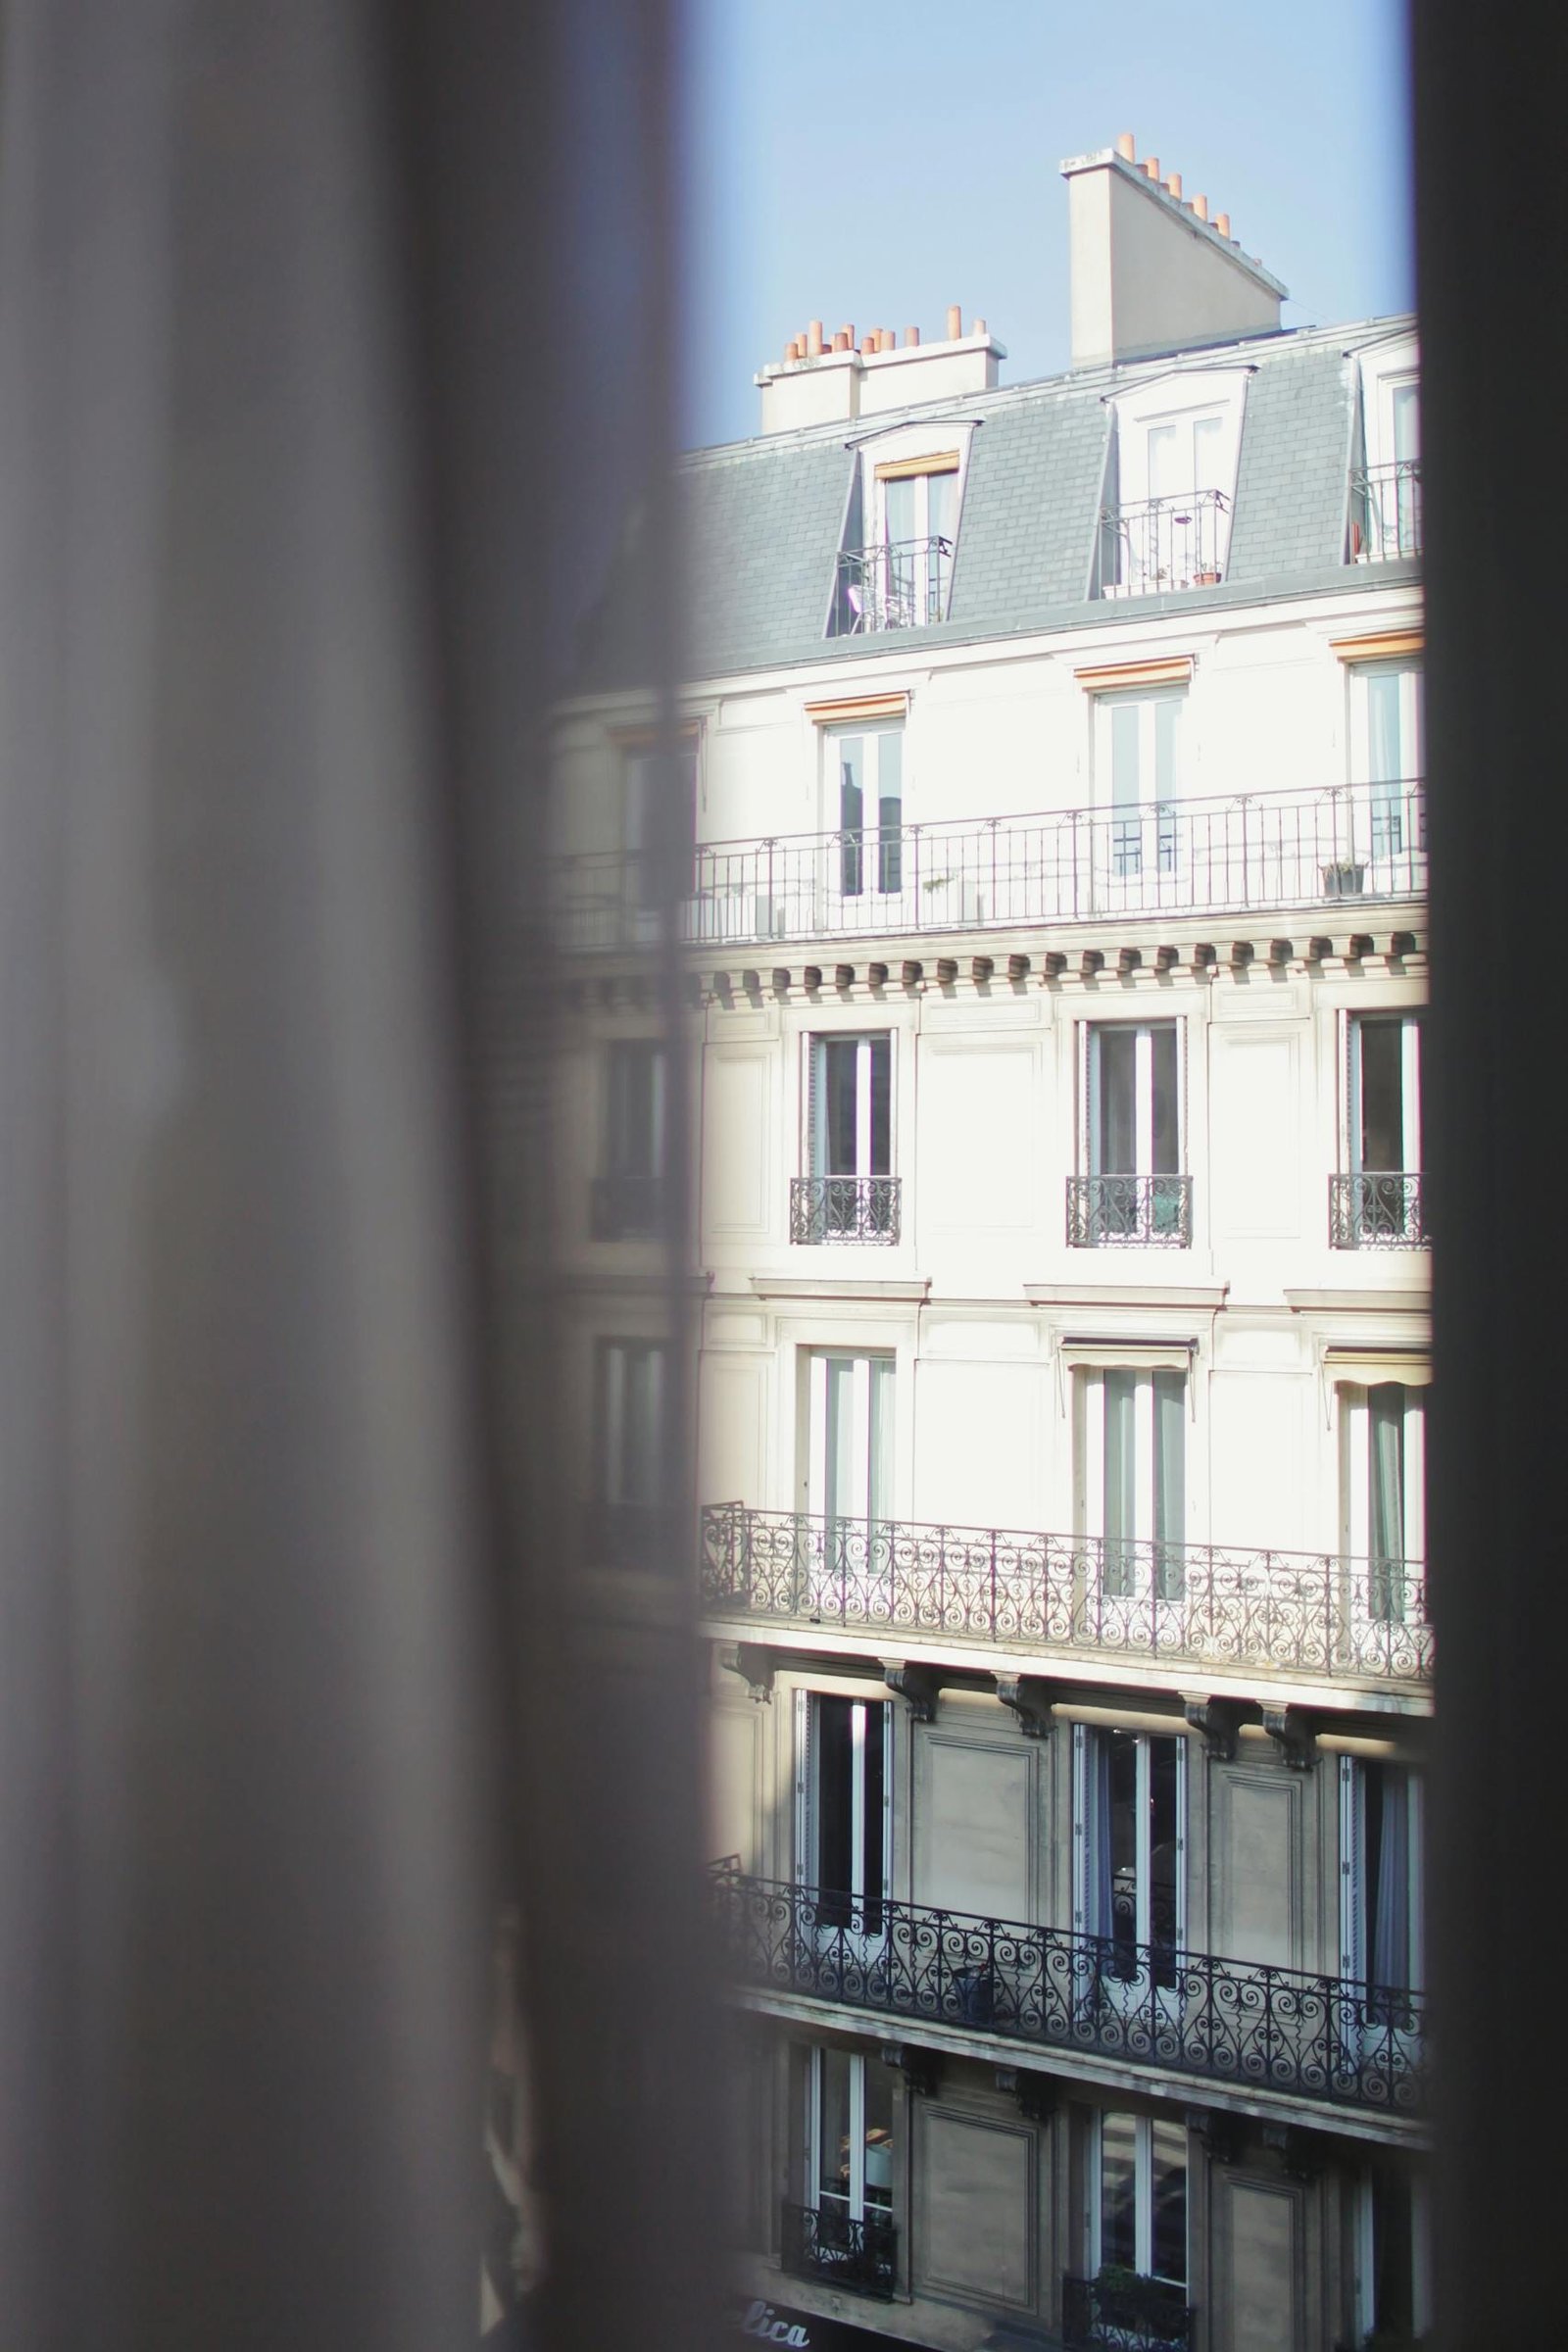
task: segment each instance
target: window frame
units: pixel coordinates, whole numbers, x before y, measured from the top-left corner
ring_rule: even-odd
[[[908,628],[940,625],[949,618],[954,575],[961,537],[963,509],[975,420],[951,418],[941,422],[904,425],[869,434],[855,449],[823,631],[828,638],[902,633]],[[944,561],[940,611],[909,621],[863,625],[859,615],[849,617],[844,559],[887,546],[885,482],[909,479],[923,485],[922,511],[929,521],[929,482],[933,474],[956,477],[950,549]],[[915,532],[916,540],[932,534]]]
[[[1191,2132],[1172,2116],[1158,2116],[1137,2110],[1096,2107],[1091,2118],[1088,2174],[1088,2235],[1091,2278],[1104,2265],[1104,2119],[1108,2114],[1130,2118],[1134,2126],[1134,2187],[1135,2268],[1139,2276],[1154,2278],[1181,2291],[1184,2301],[1189,2291],[1193,2258],[1192,2163]],[[1153,2270],[1154,2219],[1153,2138],[1156,2122],[1183,2132],[1183,2166],[1184,2264],[1180,2280]]]
[[[1087,1363],[1073,1365],[1074,1400],[1075,1536],[1087,1546],[1099,1547],[1099,1604],[1124,1603],[1133,1608],[1179,1607],[1186,1597],[1185,1552],[1189,1545],[1192,1509],[1188,1431],[1193,1415],[1193,1365]],[[1134,1460],[1133,1464],[1134,1525],[1132,1534],[1115,1538],[1106,1533],[1106,1381],[1113,1378],[1133,1382]],[[1161,1525],[1166,1481],[1161,1476],[1162,1446],[1160,1400],[1159,1381],[1176,1384],[1175,1427],[1181,1431],[1182,1448],[1179,1473],[1181,1528],[1175,1535]],[[1132,1546],[1131,1564],[1111,1561],[1112,1546],[1119,1541]]]
[[[1254,368],[1247,366],[1173,370],[1123,394],[1104,396],[1111,417],[1102,509],[1117,517],[1147,510],[1156,494],[1164,502],[1207,493],[1196,480],[1168,494],[1152,492],[1151,433],[1175,423],[1193,426],[1213,417],[1220,423],[1213,486],[1221,502],[1216,512],[1211,564],[1194,563],[1192,579],[1166,580],[1157,563],[1152,580],[1148,563],[1133,562],[1132,577],[1124,578],[1120,525],[1112,536],[1113,555],[1107,564],[1104,527],[1097,536],[1096,593],[1102,597],[1143,596],[1207,584],[1198,575],[1210,568],[1222,579],[1227,571],[1248,387]]]
[[[894,2211],[897,2110],[890,2071],[868,2077],[867,2066],[881,2066],[880,2054],[814,2042],[808,2046],[805,2078],[805,2200],[808,2209],[821,2214],[825,2195],[830,2210],[842,2202],[846,2220],[862,2223],[870,2216],[885,2216],[890,2222]],[[823,2137],[826,2110],[823,2080],[829,2055],[844,2057],[848,2067],[850,2099],[850,2190],[842,2201],[821,2187],[826,2169]],[[866,2087],[873,2079],[886,2090],[889,2118],[886,2147],[886,2200],[873,2202],[868,2196],[867,2159],[870,2149]]]
[[[821,833],[828,838],[826,888],[831,902],[863,902],[867,915],[883,916],[888,903],[904,896],[908,798],[908,734],[905,714],[836,720],[819,726]],[[842,744],[858,741],[876,750],[865,753],[859,826],[845,822]],[[885,741],[897,741],[898,813],[892,828],[884,827]],[[858,872],[853,888],[847,881],[852,857],[858,859]],[[867,821],[867,802],[876,813]]]

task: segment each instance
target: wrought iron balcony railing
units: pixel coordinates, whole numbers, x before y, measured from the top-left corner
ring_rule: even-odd
[[[1343,1250],[1373,1248],[1417,1248],[1429,1245],[1430,1235],[1425,1222],[1422,1175],[1412,1171],[1365,1171],[1334,1174],[1330,1179],[1330,1239],[1332,1248]]]
[[[1195,2313],[1185,2302],[1182,2289],[1166,2281],[1130,2273],[1122,2278],[1103,2272],[1095,2279],[1062,2277],[1062,2340],[1067,2352],[1186,2352],[1191,2343]]]
[[[1245,914],[1356,899],[1383,900],[1420,896],[1427,884],[1424,791],[1419,779],[1314,790],[1184,799],[1117,810],[1087,808],[701,844],[695,850],[680,924],[688,945],[716,948],[1171,914]],[[552,898],[563,946],[581,951],[611,950],[648,937],[634,857],[606,851],[561,859]]]
[[[1373,562],[1422,554],[1422,489],[1420,460],[1409,460],[1357,470],[1351,476],[1350,553],[1352,561]]]
[[[785,2202],[782,2208],[781,2266],[789,2276],[813,2278],[863,2295],[889,2300],[896,2289],[896,2230],[891,2216],[872,2210],[858,2218],[834,2203],[815,2208]]]
[[[1230,528],[1230,501],[1218,490],[1198,490],[1104,508],[1101,513],[1098,592],[1101,596],[1143,596],[1217,584],[1223,575]]]
[[[1067,1242],[1073,1248],[1135,1247],[1187,1249],[1192,1247],[1192,1177],[1186,1174],[1118,1174],[1067,1178]]]
[[[828,1897],[813,1887],[749,1877],[722,1866],[710,1879],[727,1973],[737,1985],[836,2004],[940,2028],[974,2028],[1011,2041],[1194,2076],[1247,2092],[1307,2098],[1330,2105],[1414,2118],[1424,2110],[1428,2088],[1422,1997],[1418,1992],[1070,1931],[1009,1922],[881,1898]]]
[[[593,1178],[590,1195],[590,1227],[593,1240],[645,1239],[659,1234],[663,1206],[663,1180],[656,1175],[610,1174]]]
[[[894,1245],[900,1240],[902,1180],[892,1176],[810,1176],[792,1179],[790,1234],[791,1244],[825,1244],[848,1243]]]
[[[702,1516],[704,1604],[713,1615],[913,1634],[1018,1648],[1059,1649],[1321,1679],[1422,1685],[1431,1679],[1434,1654],[1423,1565],[1415,1561],[1134,1541],[760,1510],[734,1502],[706,1508]]]
[[[839,556],[831,635],[840,636],[929,626],[945,620],[953,564],[953,541],[940,535],[844,550]]]

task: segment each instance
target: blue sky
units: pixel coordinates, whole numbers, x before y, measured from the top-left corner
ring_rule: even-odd
[[[1121,130],[1232,218],[1233,234],[1290,287],[1286,325],[1327,324],[1400,312],[1413,302],[1403,0],[687,0],[688,283],[684,324],[686,442],[738,440],[759,428],[754,372],[810,319],[940,332],[951,301],[985,319],[1007,349],[1004,383],[1054,373],[1068,365],[1065,156],[1111,144]]]

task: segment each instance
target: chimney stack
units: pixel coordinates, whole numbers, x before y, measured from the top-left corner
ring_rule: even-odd
[[[965,335],[960,305],[948,310],[946,338],[923,341],[918,325],[906,327],[901,345],[897,331],[887,325],[865,328],[857,347],[854,326],[848,323],[826,338],[821,319],[812,320],[806,332],[787,339],[783,360],[764,367],[755,378],[762,392],[762,431],[768,432],[886,414],[922,403],[962,398],[996,387],[1004,348],[991,336],[985,319],[977,317]]]
[[[1131,134],[1121,134],[1114,146],[1065,160],[1060,168],[1069,187],[1071,352],[1074,368],[1122,363],[1277,331],[1287,289],[1260,263],[1242,254],[1231,236],[1228,213],[1210,220],[1206,195],[1182,202],[1182,174],[1172,172],[1161,184],[1157,157],[1139,164]]]

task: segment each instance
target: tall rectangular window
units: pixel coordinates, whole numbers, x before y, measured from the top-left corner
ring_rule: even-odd
[[[1118,1983],[1172,1988],[1185,1933],[1186,1740],[1181,1735],[1161,1736],[1078,1726],[1074,1734],[1075,1920],[1081,1933],[1099,1939],[1101,1967]]]
[[[1373,1623],[1400,1623],[1423,1609],[1419,1568],[1424,1554],[1424,1389],[1397,1381],[1378,1381],[1365,1386],[1347,1384],[1341,1387],[1342,1486],[1345,1540],[1355,1589],[1355,1608]]]
[[[667,1431],[667,1351],[662,1341],[609,1340],[600,1342],[596,1356],[595,1504],[591,1546],[597,1565],[634,1567],[646,1564],[650,1547],[657,1539],[665,1493]]]
[[[1076,1248],[1126,1245],[1191,1247],[1191,1181],[1182,1171],[1181,1029],[1173,1022],[1091,1022],[1083,1026],[1081,1176],[1069,1180],[1069,1243]]]
[[[1105,879],[1112,885],[1141,877],[1174,873],[1178,857],[1176,802],[1180,793],[1180,744],[1184,695],[1178,690],[1158,693],[1101,697],[1097,712],[1097,764],[1108,787],[1109,823]]]
[[[889,462],[874,467],[874,509],[884,575],[885,627],[930,625],[945,620],[957,526],[959,461],[956,451],[937,456]]]
[[[891,1166],[891,1111],[892,1037],[888,1031],[859,1036],[836,1034],[816,1036],[809,1041],[808,1142],[810,1173],[825,1176],[887,1176]]]
[[[1348,1025],[1348,1142],[1352,1172],[1415,1172],[1421,1169],[1420,1100],[1420,1020],[1412,1014],[1353,1015]]]
[[[1158,2280],[1184,2294],[1188,2276],[1187,2139],[1185,2125],[1170,2119],[1106,2109],[1099,2113],[1092,2180],[1092,2259],[1096,2268],[1116,2266]],[[1147,2316],[1138,2340],[1154,2341]]]
[[[652,1235],[660,1229],[660,1189],[664,1172],[667,1085],[667,1061],[664,1047],[653,1040],[614,1040],[608,1049],[602,1171],[594,1189],[593,1226],[596,1238],[613,1239]]]
[[[1185,1583],[1187,1375],[1178,1368],[1086,1370],[1080,1373],[1081,1529],[1094,1544],[1102,1599],[1178,1602]]]
[[[823,1350],[811,1354],[808,1365],[808,1510],[832,1522],[882,1521],[891,1514],[894,1439],[894,1356]]]
[[[868,2213],[890,2213],[892,2204],[893,2085],[891,2071],[875,2057],[831,2046],[813,2050],[808,2078],[808,2134],[810,2203],[819,2208],[836,2208],[845,2219],[860,2220]]]
[[[830,1694],[800,1693],[798,1794],[802,1809],[797,1834],[801,1878],[816,1893],[818,1922],[870,1935],[879,1934],[889,1876],[889,1817],[892,1791],[891,1749],[893,1731],[891,1703],[846,1698]]]
[[[835,829],[839,892],[846,899],[896,896],[904,889],[904,736],[902,724],[828,731],[824,751],[830,765],[830,825]]]
[[[1423,674],[1419,661],[1403,660],[1355,665],[1350,672],[1351,713],[1351,781],[1363,806],[1363,856],[1371,860],[1373,887],[1388,887],[1400,878],[1399,862],[1425,846],[1417,837],[1419,809],[1418,787],[1425,773]]]
[[[1348,1979],[1396,1992],[1418,1989],[1423,1983],[1423,1784],[1419,1774],[1392,1762],[1343,1757],[1340,1774],[1342,1922],[1342,1973]],[[1373,2022],[1412,2027],[1415,2019],[1408,2003],[1376,2003]]]

